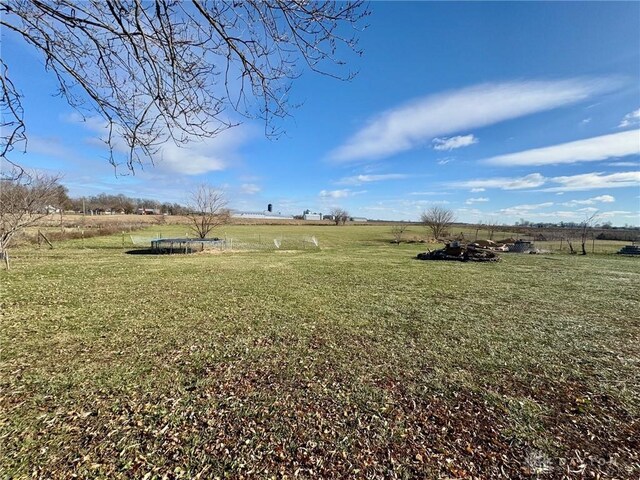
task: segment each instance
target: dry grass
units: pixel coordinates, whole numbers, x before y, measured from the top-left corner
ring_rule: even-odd
[[[14,271],[0,273],[2,324],[0,336],[0,476],[22,478],[272,478],[592,478],[636,478],[640,473],[638,434],[640,411],[640,304],[635,287],[640,283],[639,259],[607,255],[506,255],[498,265],[415,261],[421,245],[393,245],[389,227],[229,226],[226,235],[314,235],[319,239],[321,251],[243,252],[225,255],[126,256],[119,236],[68,241],[51,250],[27,248],[14,252]],[[154,226],[149,235],[162,231],[168,236],[184,227]]]

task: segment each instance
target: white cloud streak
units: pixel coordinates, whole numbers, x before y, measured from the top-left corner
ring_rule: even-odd
[[[382,181],[393,180],[397,180],[404,179],[409,176],[405,174],[391,173],[393,174],[380,174],[360,175],[345,177],[336,182],[337,184],[346,185],[360,185],[364,183],[378,182]]]
[[[496,178],[471,180],[453,183],[451,186],[465,188],[469,188],[473,191],[483,191],[488,188],[495,188],[505,190],[529,189],[542,186],[545,182],[545,178],[539,173],[534,173],[521,177],[500,177]]]
[[[479,203],[488,202],[489,200],[489,198],[485,197],[478,197],[474,198],[471,198],[467,199],[465,203],[468,205],[474,204],[475,203]]]
[[[640,167],[640,161],[636,161],[638,162],[611,162],[606,164],[607,166],[618,167]]]
[[[382,113],[368,122],[365,126],[329,155],[332,160],[342,162],[365,160],[386,157],[421,146],[435,137],[452,134],[471,129],[491,125],[496,123],[578,102],[611,88],[616,82],[609,80],[590,80],[577,78],[555,81],[530,81],[484,84],[425,97]]]
[[[421,196],[440,195],[450,195],[450,193],[448,192],[428,191],[415,191],[413,192],[409,192],[408,195],[415,196]]]
[[[602,195],[582,200],[573,200],[561,204],[564,206],[588,205],[592,205],[598,203],[611,203],[615,202],[615,197],[608,195]]]
[[[456,136],[452,137],[434,138],[432,142],[434,150],[441,151],[452,151],[450,150],[466,147],[478,143],[478,139],[472,134],[462,136]]]
[[[355,195],[366,193],[366,191],[353,191],[349,189],[342,189],[340,190],[321,190],[319,194],[320,198],[330,198],[334,199],[345,198],[351,197]]]
[[[550,192],[572,192],[584,190],[594,190],[606,188],[640,187],[640,171],[633,172],[619,172],[606,174],[602,172],[585,173],[577,175],[568,175],[557,177],[545,177],[539,173],[531,173],[522,177],[500,177],[469,180],[451,183],[447,186],[461,188],[469,188],[473,191],[491,188],[503,190],[514,190],[533,189],[545,186],[541,191]],[[593,198],[606,202],[603,198],[611,197],[606,195]]]
[[[610,174],[606,174],[598,172],[568,176],[553,177],[549,181],[561,185],[554,187],[544,189],[552,192],[563,191],[574,191],[631,187],[640,187],[640,170],[633,172],[621,172]]]
[[[533,149],[489,158],[482,161],[482,163],[501,166],[536,166],[598,161],[640,154],[640,130],[630,130],[566,143],[547,147]]]
[[[620,128],[625,128],[631,126],[640,124],[640,107],[638,109],[627,114],[623,118],[618,126]]]
[[[539,173],[534,173],[521,177],[502,177],[482,179],[476,179],[448,184],[452,187],[477,189],[481,188],[488,189],[517,190],[524,189],[531,189],[546,186],[542,191],[557,192],[562,192],[614,188],[635,187],[640,186],[640,170],[631,172],[619,172],[608,174],[601,172],[595,172],[570,176],[545,177]],[[603,198],[603,196],[593,198]]]
[[[533,204],[529,204],[517,205],[499,210],[500,215],[513,216],[523,216],[528,215],[541,209],[549,208],[555,204],[552,202],[543,202],[545,203]]]
[[[261,189],[258,185],[249,183],[246,183],[241,185],[240,189],[243,194],[252,195],[258,193],[262,190]]]

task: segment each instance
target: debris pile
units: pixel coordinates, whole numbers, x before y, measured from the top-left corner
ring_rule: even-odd
[[[433,251],[424,252],[417,255],[417,259],[422,260],[444,260],[457,261],[494,262],[499,261],[500,257],[493,251],[476,245],[466,245],[462,244],[457,241],[453,241],[446,244],[445,248]]]
[[[506,244],[496,242],[489,240],[478,240],[470,244],[470,246],[487,250],[505,252],[509,251],[509,246]]]
[[[532,242],[523,240],[518,240],[512,244],[509,244],[508,247],[509,252],[524,253],[535,251],[535,248]]]
[[[626,245],[616,253],[626,255],[640,255],[640,246],[638,245]]]
[[[534,245],[533,242],[519,239],[508,238],[500,241],[495,242],[490,240],[478,240],[475,242],[470,244],[470,246],[487,250],[502,252],[529,253],[541,253]]]

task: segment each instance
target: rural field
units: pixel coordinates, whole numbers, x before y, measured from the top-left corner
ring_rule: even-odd
[[[230,225],[213,235],[288,240],[292,248],[198,253],[187,255],[131,255],[131,236],[122,234],[54,242],[53,249],[26,244],[11,252],[12,270],[0,272],[0,478],[484,478],[640,478],[640,259],[614,255],[620,243],[606,244],[587,256],[558,253],[535,255],[504,254],[498,263],[424,262],[414,258],[429,246],[415,243],[392,244],[390,226]],[[151,225],[137,235],[184,236],[184,225]],[[406,237],[425,235],[425,230],[413,225]],[[301,239],[316,238],[319,248]]]

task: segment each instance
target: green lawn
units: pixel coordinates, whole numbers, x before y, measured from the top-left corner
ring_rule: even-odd
[[[317,237],[321,248],[288,251],[250,251],[180,255],[126,255],[130,239],[119,235],[64,242],[52,250],[28,247],[12,252],[12,271],[0,273],[0,477],[65,478],[195,478],[348,478],[581,478],[602,472],[604,478],[637,478],[640,474],[640,295],[640,259],[601,254],[585,256],[504,254],[500,263],[420,262],[413,257],[428,246],[417,244],[391,245],[390,226],[234,226],[224,229],[227,237]],[[184,227],[159,225],[138,234],[184,235]],[[425,230],[413,226],[407,237],[423,235]]]

